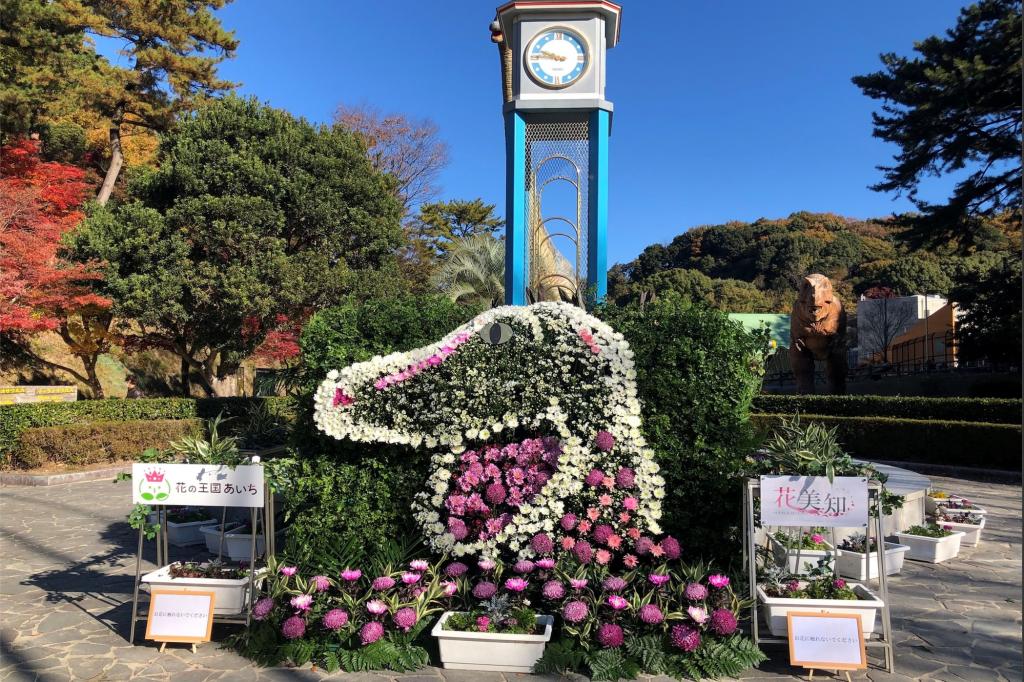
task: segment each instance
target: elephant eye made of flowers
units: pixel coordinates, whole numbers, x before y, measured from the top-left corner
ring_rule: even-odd
[[[515,333],[511,326],[502,322],[491,322],[482,327],[478,333],[481,338],[487,343],[491,345],[500,345],[506,343],[513,337]]]

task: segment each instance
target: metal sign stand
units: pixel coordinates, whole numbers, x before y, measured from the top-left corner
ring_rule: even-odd
[[[269,485],[264,485],[264,501],[262,515],[258,514],[258,508],[252,506],[250,517],[251,538],[248,593],[247,602],[244,608],[244,615],[213,615],[213,621],[249,625],[251,621],[251,610],[255,596],[255,574],[257,529],[262,530],[265,540],[265,553],[268,558],[275,556],[274,527],[274,494]],[[140,612],[139,605],[145,527],[139,528],[136,568],[133,591],[133,603],[130,627],[129,643],[133,644],[138,621],[147,621],[149,601],[144,612]],[[167,526],[167,505],[154,505],[159,527],[156,539],[156,563],[158,567],[169,565],[169,548]],[[225,507],[222,516],[220,549],[223,553]]]
[[[881,610],[882,632],[877,639],[872,633],[864,644],[869,648],[882,648],[886,672],[894,673],[894,660],[892,634],[885,564],[885,544],[882,515],[882,486],[879,481],[868,480],[869,510],[874,507],[875,517],[870,518],[866,532],[865,575],[870,576],[868,561],[870,554],[872,531],[876,541],[879,596],[883,603]],[[760,479],[751,478],[746,480],[743,492],[743,534],[744,538],[743,557],[748,570],[749,596],[751,603],[751,618],[752,638],[756,644],[780,645],[789,643],[786,638],[760,635],[760,609],[756,590],[757,586],[755,500],[761,500]],[[832,545],[836,546],[835,529],[832,528]],[[799,566],[800,548],[797,552],[797,566]]]

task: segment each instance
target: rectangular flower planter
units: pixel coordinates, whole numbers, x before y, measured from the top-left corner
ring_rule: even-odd
[[[221,551],[221,524],[217,524],[210,526],[205,526],[201,528],[201,532],[205,539],[207,551],[215,555]],[[240,527],[242,524],[238,522],[228,522],[222,525],[225,529],[224,546],[224,550],[226,554],[228,544],[227,535],[233,529]]]
[[[185,523],[178,523],[168,520],[167,525],[168,542],[172,545],[179,547],[191,546],[205,543],[205,538],[202,532],[202,527],[218,524],[218,520],[213,518]],[[157,516],[155,512],[148,516],[149,523],[157,523]]]
[[[170,573],[170,566],[165,566],[143,576],[141,580],[152,587],[189,591],[211,591],[215,592],[214,615],[236,615],[245,613],[249,603],[248,594],[249,578],[225,579],[203,578],[173,578]],[[257,587],[261,584],[266,568],[258,569],[254,582]]]
[[[432,635],[437,638],[443,668],[450,669],[527,673],[532,672],[534,664],[543,656],[545,647],[552,634],[553,617],[549,615],[539,615],[536,622],[544,627],[544,633],[537,635],[492,633],[446,630],[442,626],[454,612],[449,611],[444,613],[432,630]]]
[[[968,508],[960,508],[939,502],[936,506],[936,512],[932,513],[966,513],[982,515],[986,515],[988,511],[982,507],[972,504],[972,506]]]
[[[908,546],[910,549],[905,558],[931,563],[939,563],[954,558],[958,555],[964,532],[954,532],[952,535],[940,538],[935,538],[904,533],[897,533],[896,536],[901,544]]]
[[[941,527],[948,526],[951,530],[964,533],[961,541],[961,545],[966,546],[976,546],[980,543],[982,530],[985,526],[986,521],[986,517],[982,515],[977,515],[980,523],[976,524],[951,522],[949,521],[937,521],[936,523]]]
[[[936,514],[940,508],[949,509],[956,511],[967,511],[986,514],[987,510],[971,502],[971,507],[967,509],[962,509],[950,506],[949,502],[961,502],[966,498],[956,495],[951,495],[945,498],[935,498],[930,496],[925,496],[926,514]]]
[[[798,557],[798,550],[788,548],[769,533],[768,538],[771,544],[773,554],[778,565],[783,566],[793,575],[808,575],[810,570],[815,568],[820,560],[829,555],[829,565],[834,566],[836,552],[833,546],[827,542],[823,543],[830,549],[826,550],[820,550],[800,549]]]
[[[768,596],[761,585],[757,586],[758,599],[764,606],[764,611],[770,633],[775,636],[784,637],[788,635],[787,615],[790,611],[823,612],[859,615],[861,622],[861,627],[866,638],[879,627],[877,616],[879,611],[885,603],[863,585],[850,582],[849,587],[861,598],[857,600],[823,599],[805,599]]]
[[[233,561],[248,561],[251,557],[251,553],[252,533],[236,533],[229,531],[224,535],[224,553]],[[261,533],[256,536],[256,557],[262,556],[265,551],[266,546],[264,534]]]
[[[878,579],[877,551],[872,552],[868,555],[848,550],[837,549],[836,572],[841,576],[859,581],[874,580]],[[885,553],[886,575],[898,575],[901,571],[905,556],[910,548],[904,545],[889,542],[885,542]],[[865,570],[865,556],[867,560],[867,570]]]

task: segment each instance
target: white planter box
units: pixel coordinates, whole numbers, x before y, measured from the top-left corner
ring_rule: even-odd
[[[537,623],[544,626],[544,633],[539,635],[491,633],[447,630],[443,629],[444,622],[455,612],[444,613],[431,632],[438,641],[441,660],[444,668],[451,669],[531,673],[534,665],[543,655],[546,643],[551,639],[553,618],[549,615],[538,616]]]
[[[249,577],[234,579],[192,578],[173,578],[170,574],[170,566],[165,566],[143,576],[141,580],[151,586],[186,591],[211,591],[215,592],[214,615],[234,615],[243,614],[248,607],[248,593]],[[253,584],[259,586],[267,569],[263,568],[258,570]]]
[[[791,611],[839,613],[844,614],[854,614],[860,617],[862,630],[866,638],[875,631],[878,624],[877,614],[885,603],[864,586],[855,582],[848,585],[861,599],[855,600],[809,599],[774,597],[767,596],[761,585],[756,586],[758,598],[764,606],[764,610],[769,629],[772,635],[786,637],[788,633],[787,614]]]
[[[771,544],[773,554],[778,565],[783,566],[793,575],[806,575],[813,569],[817,567],[819,561],[827,556],[830,557],[828,564],[834,566],[836,552],[831,544],[827,542],[823,543],[830,549],[826,550],[796,549],[789,549],[772,535],[767,535]]]
[[[982,507],[972,504],[972,506],[968,508],[961,508],[953,507],[943,503],[948,501],[939,501],[936,505],[936,511],[932,513],[966,513],[982,515],[986,515],[988,511]]]
[[[951,509],[949,502],[959,502],[965,499],[957,495],[951,495],[945,498],[935,498],[930,496],[926,496],[925,501],[927,514],[936,514],[940,508]],[[967,509],[954,508],[955,511],[968,511],[984,514],[988,511],[973,503],[971,507]]]
[[[900,543],[911,548],[905,558],[932,563],[939,563],[954,558],[958,555],[964,532],[955,532],[951,535],[940,538],[935,538],[904,533],[896,533]]]
[[[200,531],[205,539],[207,551],[216,555],[221,551],[221,524],[209,526],[204,526]],[[237,528],[242,525],[236,521],[223,524],[225,529],[224,547],[225,553],[227,549],[227,535],[233,528]]]
[[[980,542],[982,529],[985,527],[986,518],[980,514],[977,518],[981,521],[979,524],[960,523],[947,521],[935,521],[940,527],[949,526],[953,531],[957,531],[963,534],[961,545],[968,546],[977,546]]]
[[[240,533],[226,532],[224,538],[224,553],[233,561],[248,561],[252,558],[251,555],[252,533],[238,534]],[[256,558],[262,556],[266,548],[265,537],[261,532],[256,539]]]
[[[172,545],[179,547],[185,547],[204,543],[205,539],[201,529],[206,526],[218,524],[218,520],[214,518],[208,519],[184,523],[178,523],[168,520],[167,524],[168,542]],[[158,522],[156,512],[151,512],[147,518],[149,523],[154,524]]]
[[[877,550],[867,555],[847,550],[837,549],[836,572],[841,576],[860,581],[874,580],[878,579]],[[906,553],[911,549],[907,546],[889,542],[885,542],[885,553],[886,575],[895,575],[900,574]],[[867,569],[865,572],[865,557],[867,557]]]

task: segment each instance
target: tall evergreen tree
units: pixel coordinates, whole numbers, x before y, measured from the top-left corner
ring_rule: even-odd
[[[867,96],[882,101],[881,113],[873,113],[874,136],[901,147],[893,166],[880,166],[885,178],[871,188],[877,191],[905,193],[922,214],[904,217],[920,241],[936,243],[953,237],[964,251],[973,246],[972,236],[982,222],[978,218],[1013,209],[1020,221],[1021,181],[1021,128],[1022,106],[1021,69],[1022,31],[1021,4],[1016,0],[983,0],[962,10],[955,27],[943,37],[932,36],[914,45],[918,56],[910,59],[889,52],[881,55],[884,70],[851,79]],[[925,176],[967,172],[945,204],[932,204],[918,196],[919,185]]]

